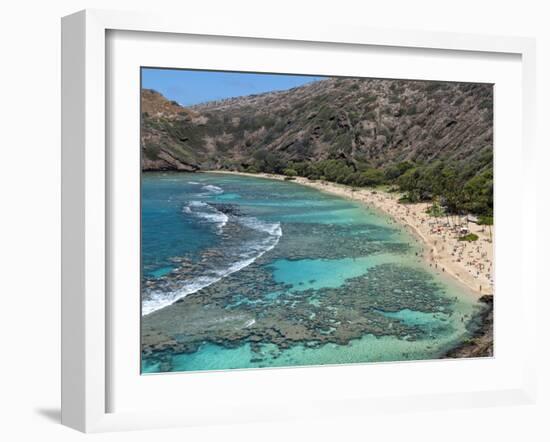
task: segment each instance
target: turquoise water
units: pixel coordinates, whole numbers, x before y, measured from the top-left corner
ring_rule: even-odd
[[[480,308],[474,297],[452,281],[443,279],[418,258],[419,245],[414,238],[383,215],[359,204],[290,182],[217,174],[154,173],[142,175],[142,369],[144,373],[310,365],[427,359],[439,357],[471,333],[471,320]]]
[[[319,259],[279,260],[275,261],[269,266],[273,268],[273,276],[275,281],[291,285],[294,291],[303,291],[311,289],[333,288],[342,286],[346,280],[365,274],[368,269],[377,265],[384,263],[396,262],[395,256],[389,254],[385,254],[373,256],[353,258],[333,259]]]

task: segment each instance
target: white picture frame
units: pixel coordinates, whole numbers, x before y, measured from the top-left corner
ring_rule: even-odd
[[[85,10],[62,19],[62,368],[62,424],[87,432],[194,425],[227,422],[245,422],[294,417],[310,417],[334,415],[358,415],[381,410],[389,412],[408,410],[484,406],[515,403],[533,403],[535,395],[534,322],[537,291],[534,266],[528,266],[528,256],[536,256],[535,229],[527,229],[527,220],[536,220],[535,196],[534,171],[535,41],[526,38],[348,28],[344,26],[273,24],[269,27],[243,22],[213,22],[207,17],[196,17],[183,25],[176,17],[94,10]],[[107,96],[110,92],[106,79],[107,56],[107,34],[112,31],[150,33],[163,36],[214,36],[221,38],[259,39],[288,44],[303,42],[340,45],[344,47],[373,46],[381,50],[393,48],[467,52],[483,58],[485,54],[511,54],[521,58],[521,147],[517,152],[521,159],[523,182],[520,192],[522,210],[517,222],[522,221],[520,246],[522,315],[518,320],[523,331],[524,352],[518,356],[522,371],[506,385],[486,390],[451,392],[440,386],[425,394],[397,394],[348,397],[334,392],[329,396],[290,406],[259,407],[252,401],[236,404],[237,414],[222,409],[209,413],[199,407],[191,414],[175,407],[144,411],[111,411],[109,404],[109,393],[113,387],[109,375],[113,359],[108,338],[112,318],[109,303],[108,244],[112,240],[108,226],[113,200],[109,194],[110,169],[106,125],[109,115]],[[247,371],[241,371],[231,377],[237,385],[246,381]],[[284,369],[286,378],[298,378],[301,369]],[[337,376],[345,367],[330,367],[330,376]],[[228,376],[223,373],[216,373],[218,379]],[[353,367],[355,375],[364,368]],[[393,369],[383,365],[377,371]]]

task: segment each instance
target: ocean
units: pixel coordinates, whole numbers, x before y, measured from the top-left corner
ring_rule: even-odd
[[[472,335],[481,306],[474,296],[456,282],[434,272],[420,256],[422,245],[404,228],[385,215],[361,204],[291,182],[225,174],[144,173],[142,177],[142,276],[141,287],[142,323],[142,373],[149,373],[416,360],[439,358],[452,348]]]

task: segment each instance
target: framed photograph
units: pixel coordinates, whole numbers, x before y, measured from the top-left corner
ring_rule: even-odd
[[[532,402],[535,386],[533,355],[535,280],[531,259],[535,251],[533,174],[534,43],[531,39],[313,26],[258,28],[246,23],[210,23],[205,17],[183,27],[176,18],[103,11],[85,11],[63,18],[62,351],[62,422],[85,432],[345,415]]]

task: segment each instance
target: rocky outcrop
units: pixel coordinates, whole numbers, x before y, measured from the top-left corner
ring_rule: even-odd
[[[150,171],[171,171],[176,170],[180,171],[193,172],[199,170],[199,166],[192,164],[187,164],[172,156],[170,152],[160,148],[156,159],[151,159],[147,157],[142,158],[142,169]]]
[[[444,355],[445,358],[464,358],[493,357],[493,295],[485,295],[480,298],[480,302],[484,304],[484,308],[477,319],[478,324],[474,325],[476,328],[472,337],[467,341],[461,344],[457,347],[451,350]]]

